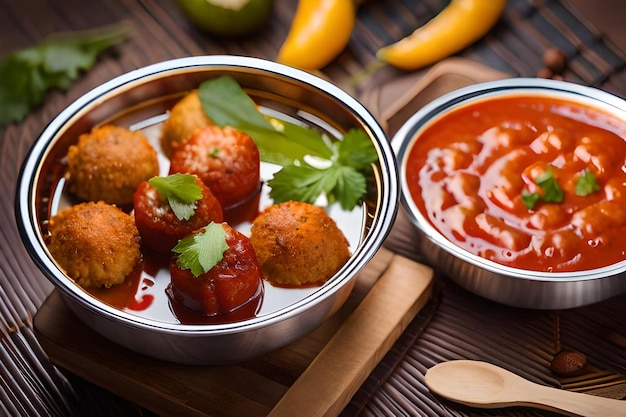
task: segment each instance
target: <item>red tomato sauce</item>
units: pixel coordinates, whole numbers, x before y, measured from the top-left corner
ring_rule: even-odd
[[[159,270],[168,269],[170,264],[170,258],[149,250],[144,250],[143,258],[132,273],[127,277],[124,283],[107,288],[84,288],[87,292],[104,303],[121,310],[140,312],[156,306],[163,309],[160,313],[172,322],[179,322],[183,324],[224,324],[247,320],[256,316],[260,310],[264,299],[264,286],[260,283],[253,296],[239,307],[223,314],[208,316],[191,310],[172,299],[170,284],[165,291],[155,291],[154,285]],[[170,312],[166,316],[163,311]]]
[[[501,264],[535,271],[568,272],[603,267],[626,259],[626,135],[626,122],[608,113],[581,104],[541,96],[531,97],[522,96],[485,100],[458,108],[436,120],[424,128],[410,150],[406,166],[407,183],[413,200],[423,215],[451,242],[477,255]],[[561,202],[549,201],[548,192],[536,182],[548,171],[563,193]],[[575,190],[579,179],[587,169],[597,184],[595,191],[579,196]],[[522,194],[533,194],[539,198],[531,208],[522,199]]]

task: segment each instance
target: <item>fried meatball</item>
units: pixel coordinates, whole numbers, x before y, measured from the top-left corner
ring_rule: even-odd
[[[193,90],[174,105],[162,127],[160,139],[160,145],[165,155],[171,156],[172,150],[193,136],[200,129],[213,124],[211,120],[205,113],[202,107],[198,92],[197,90]]]
[[[262,296],[263,283],[261,270],[253,248],[248,238],[240,232],[234,229],[226,223],[212,224],[223,228],[225,240],[228,247],[224,252],[221,260],[207,272],[194,276],[190,269],[180,267],[177,261],[178,257],[173,257],[170,266],[171,283],[169,293],[173,300],[191,310],[207,316],[211,316],[229,313]],[[206,228],[201,228],[193,233],[208,233]]]
[[[50,219],[48,245],[51,254],[58,263],[75,282],[84,287],[110,287],[124,282],[126,277],[130,274],[141,259],[139,234],[132,217],[115,206],[100,202],[85,202],[60,211]]]
[[[170,173],[192,173],[198,175],[210,189],[225,209],[245,200],[258,190],[260,179],[260,163],[259,150],[250,136],[232,127],[208,126],[199,131],[190,139],[175,150],[171,158]]]
[[[261,265],[265,278],[275,285],[290,287],[320,285],[327,281],[350,258],[349,243],[332,218],[320,207],[303,202],[289,201],[267,207],[252,223],[250,239]]]
[[[67,154],[68,176],[69,191],[83,201],[102,201],[120,206],[131,205],[133,194],[139,183],[159,174],[159,166],[156,151],[141,132],[132,132],[128,129],[111,125],[96,127],[89,133],[80,135],[77,144],[70,146]]]
[[[198,177],[194,175],[196,184],[201,188],[202,198],[195,203],[194,214],[187,220],[178,218],[174,213],[168,202],[161,195],[149,182],[143,182],[138,186],[134,196],[134,215],[136,224],[142,238],[143,245],[157,252],[169,255],[171,250],[179,240],[193,231],[213,222],[223,222],[223,212],[220,204],[211,191]]]

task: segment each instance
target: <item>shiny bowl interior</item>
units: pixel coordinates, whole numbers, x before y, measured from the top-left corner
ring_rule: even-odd
[[[450,242],[423,216],[410,195],[406,174],[408,153],[424,128],[439,117],[459,107],[478,101],[497,97],[526,95],[556,97],[603,110],[623,121],[626,127],[626,101],[609,93],[590,87],[562,81],[528,78],[514,78],[477,84],[448,93],[425,106],[407,120],[391,141],[400,166],[401,202],[416,230],[419,237],[419,251],[431,265],[439,269],[457,283],[472,292],[500,303],[517,307],[539,309],[567,309],[595,303],[626,291],[626,260],[604,267],[591,270],[568,272],[542,272],[526,270],[502,265],[471,253]]]
[[[394,153],[377,121],[360,103],[334,85],[311,74],[272,62],[254,58],[231,56],[206,56],[177,59],[159,63],[124,74],[94,89],[78,99],[51,121],[34,144],[22,166],[16,194],[16,216],[22,239],[32,259],[59,291],[70,308],[85,323],[112,341],[137,352],[161,359],[186,364],[213,365],[243,361],[283,346],[306,334],[339,309],[349,295],[357,274],[377,251],[393,224],[399,200],[398,175]],[[379,158],[372,166],[373,187],[368,193],[363,204],[352,213],[330,212],[342,230],[349,229],[352,256],[342,268],[322,286],[305,290],[264,313],[253,318],[231,323],[211,324],[184,324],[120,310],[93,297],[69,279],[57,265],[46,247],[47,220],[62,206],[63,169],[59,168],[69,146],[76,142],[79,135],[100,124],[111,123],[133,129],[155,129],[167,116],[167,111],[187,92],[198,87],[204,80],[222,75],[232,76],[265,113],[310,125],[334,136],[355,128],[363,129],[373,143]]]

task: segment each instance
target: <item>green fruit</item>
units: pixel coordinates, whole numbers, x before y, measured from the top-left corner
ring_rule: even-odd
[[[198,27],[210,33],[222,36],[239,36],[247,34],[257,30],[265,24],[271,15],[273,7],[273,0],[178,0],[179,6],[190,20]]]

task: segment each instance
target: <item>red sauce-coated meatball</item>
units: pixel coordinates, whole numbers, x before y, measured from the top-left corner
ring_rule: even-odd
[[[220,204],[211,191],[197,176],[194,181],[202,190],[202,198],[195,205],[195,213],[188,220],[180,219],[176,216],[169,204],[149,182],[143,182],[138,186],[134,195],[134,214],[137,227],[141,236],[143,245],[159,253],[168,254],[179,240],[193,231],[210,223],[211,222],[223,222],[223,212]]]
[[[253,248],[248,238],[225,223],[221,223],[225,233],[226,242],[228,246],[221,261],[207,272],[195,277],[189,269],[182,269],[177,263],[177,257],[173,257],[170,266],[171,281],[170,294],[174,302],[180,303],[188,309],[209,316],[225,314],[230,313],[261,296],[262,292],[262,276],[260,267]]]
[[[190,173],[198,175],[210,189],[225,209],[245,200],[258,190],[260,179],[260,160],[258,148],[249,135],[231,127],[208,126],[202,129],[187,141],[176,148],[171,158],[170,173]]]

